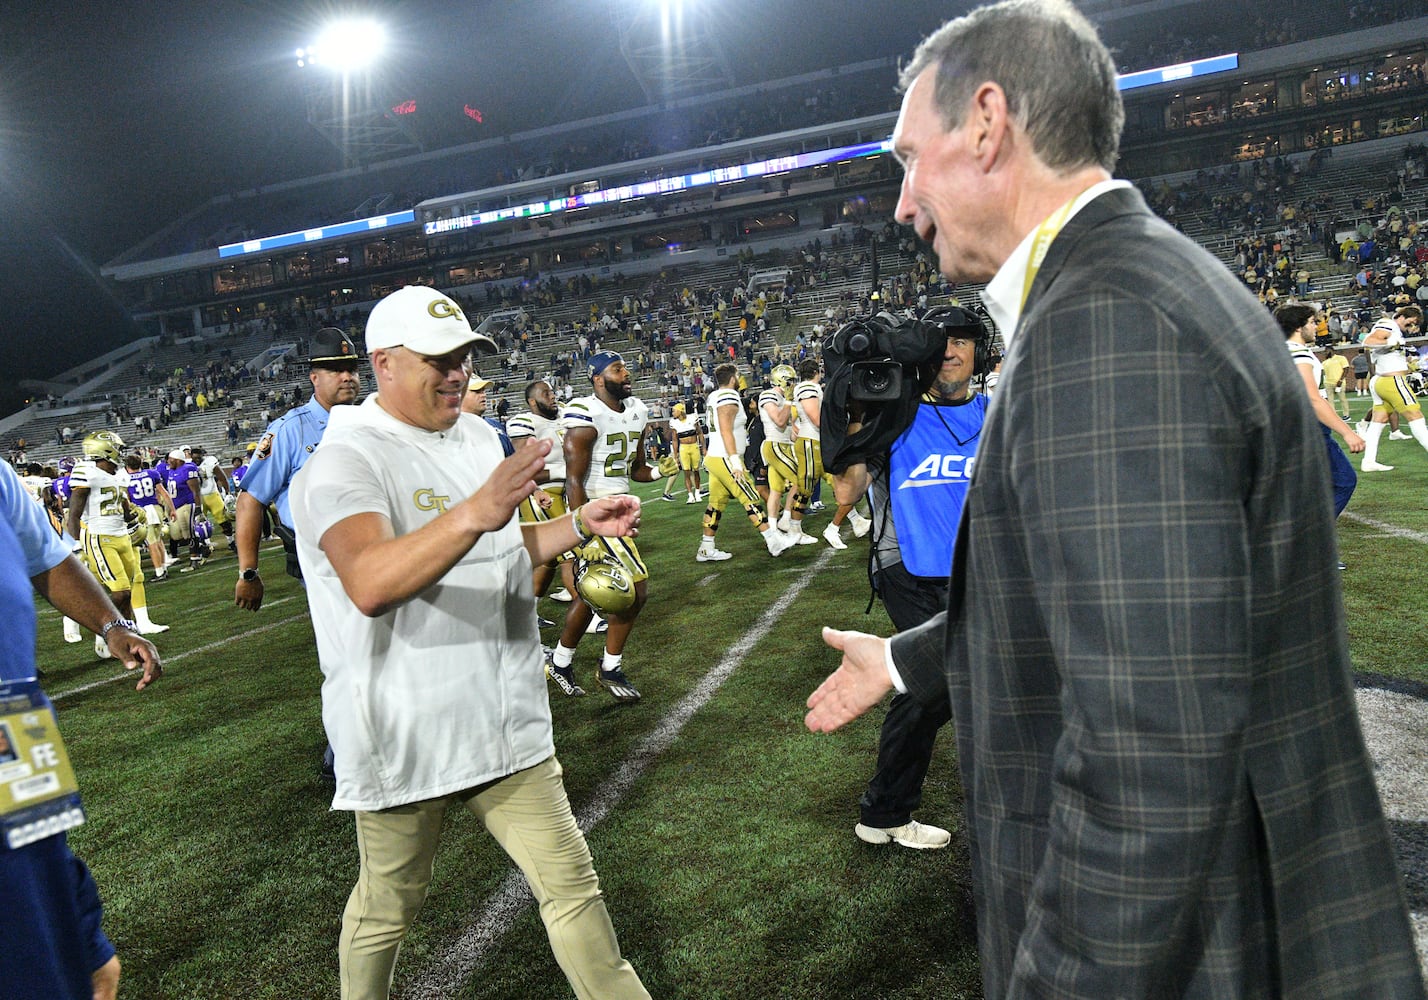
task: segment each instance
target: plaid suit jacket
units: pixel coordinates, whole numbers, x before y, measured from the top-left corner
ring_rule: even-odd
[[[1275,323],[1218,261],[1150,214],[1137,191],[1114,189],[1085,206],[1057,236],[1034,283],[987,419],[957,547],[947,614],[892,639],[895,664],[915,695],[952,698],[965,795],[985,988],[988,998],[1424,997],[1398,873],[1356,714],[1340,597],[1325,446]]]

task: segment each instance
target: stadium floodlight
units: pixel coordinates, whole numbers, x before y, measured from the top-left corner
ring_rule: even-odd
[[[325,66],[344,73],[351,73],[367,68],[377,60],[385,46],[387,32],[376,20],[365,19],[338,20],[322,31],[313,45],[297,49],[296,54],[299,67],[311,66]]]

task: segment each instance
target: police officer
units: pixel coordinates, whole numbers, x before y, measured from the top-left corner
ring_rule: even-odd
[[[339,328],[322,328],[312,337],[312,352],[308,360],[313,391],[311,399],[273,422],[260,440],[241,485],[237,500],[236,525],[239,577],[235,589],[235,605],[256,612],[261,606],[265,588],[258,570],[259,542],[263,527],[263,513],[268,504],[275,504],[279,523],[274,526],[288,554],[288,573],[300,578],[288,506],[288,489],[292,479],[321,441],[332,406],[355,403],[360,389],[359,358],[352,343]]]

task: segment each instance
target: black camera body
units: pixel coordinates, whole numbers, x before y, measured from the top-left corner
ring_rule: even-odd
[[[824,467],[835,474],[886,451],[913,420],[920,398],[934,382],[949,337],[963,337],[977,340],[974,375],[987,370],[988,340],[986,329],[978,317],[962,307],[950,306],[930,310],[922,319],[908,319],[884,312],[850,321],[825,338],[822,346],[825,369],[825,401],[821,411],[821,443]]]

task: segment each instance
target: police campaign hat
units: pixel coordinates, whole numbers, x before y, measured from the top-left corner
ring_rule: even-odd
[[[319,367],[356,366],[360,359],[354,346],[342,330],[330,326],[319,330],[311,337],[310,354],[307,360],[309,365]]]

